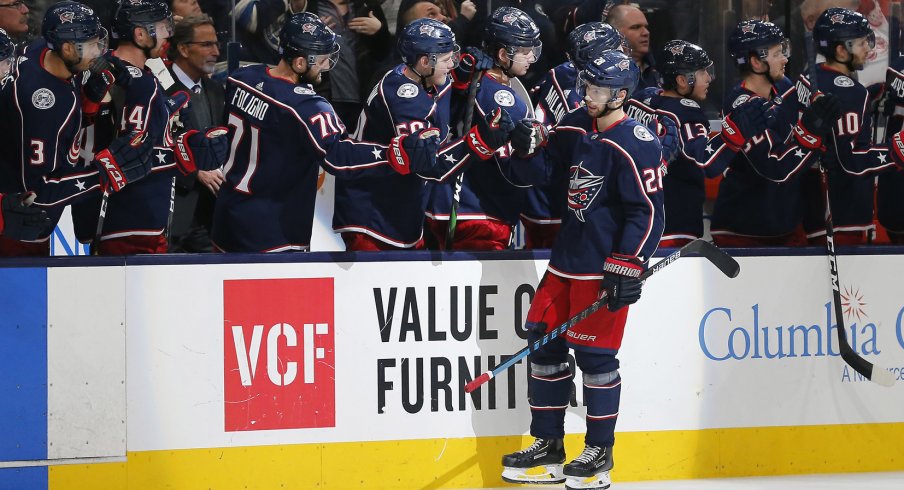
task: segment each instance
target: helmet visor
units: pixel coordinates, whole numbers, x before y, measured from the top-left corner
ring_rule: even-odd
[[[106,52],[108,48],[108,34],[106,28],[100,27],[99,37],[84,42],[76,43],[75,42],[77,51],[83,60],[92,60],[97,58]]]
[[[322,73],[332,70],[336,65],[338,63],[340,48],[339,44],[333,44],[333,52],[326,54],[312,55],[308,56],[308,64],[319,67]]]
[[[576,91],[581,100],[589,100],[598,105],[604,105],[612,101],[615,95],[613,88],[598,86],[593,84],[584,78],[583,72],[579,72],[576,81]]]
[[[167,17],[167,18],[156,21],[153,26],[153,31],[155,36],[159,39],[168,39],[172,37],[174,33],[174,26],[173,21],[171,17]]]
[[[446,68],[450,70],[457,68],[460,62],[460,49],[459,45],[455,44],[451,52],[436,54],[434,66],[438,66]]]
[[[542,52],[542,42],[538,41],[536,46],[515,46],[509,47],[508,52],[510,59],[514,62],[521,62],[529,64],[535,63],[539,58]]]

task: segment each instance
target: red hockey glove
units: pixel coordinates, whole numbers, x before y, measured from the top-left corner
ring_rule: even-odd
[[[809,107],[805,109],[800,119],[793,129],[794,136],[800,146],[810,150],[826,151],[823,140],[833,129],[841,114],[840,100],[834,94],[820,94],[814,99]]]
[[[513,150],[523,157],[530,157],[540,148],[544,147],[548,142],[548,131],[545,125],[539,121],[530,119],[521,119],[514,127],[511,133],[511,141]]]
[[[210,171],[221,167],[225,162],[228,156],[229,144],[227,135],[228,131],[226,127],[213,127],[204,132],[196,130],[190,130],[177,135],[174,144],[174,152],[177,165],[180,171],[185,175],[191,175],[199,170]]]
[[[754,97],[735,108],[722,119],[722,137],[729,149],[736,152],[741,150],[748,140],[766,130],[766,120],[765,109],[762,98]]]
[[[399,174],[406,175],[410,173],[420,173],[428,170],[435,165],[440,143],[439,138],[440,131],[435,128],[425,128],[409,135],[398,136],[392,139],[387,150],[387,161]]]
[[[608,300],[607,305],[609,310],[614,312],[625,306],[635,303],[640,299],[643,282],[640,278],[644,268],[640,260],[635,257],[614,254],[604,261],[604,275],[601,285],[601,297],[604,290]]]
[[[152,165],[150,155],[152,147],[144,144],[146,133],[131,133],[128,138],[121,137],[113,140],[108,148],[97,153],[93,162],[99,169],[101,187],[106,191],[118,192],[127,184],[141,179],[151,171]]]
[[[0,195],[0,234],[15,240],[34,240],[51,232],[52,223],[46,212],[42,209],[35,207],[30,207],[36,196],[34,192]]]
[[[904,131],[900,131],[892,135],[890,139],[889,146],[890,152],[898,169],[904,169]]]
[[[514,125],[508,113],[500,107],[495,110],[487,114],[485,118],[478,118],[477,124],[472,127],[465,135],[466,141],[473,155],[482,160],[487,160],[492,158],[497,149],[503,146],[509,141],[509,137]]]

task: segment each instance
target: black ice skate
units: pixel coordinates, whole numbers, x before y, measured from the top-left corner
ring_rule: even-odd
[[[565,460],[564,444],[562,439],[545,439],[537,438],[528,448],[504,456],[502,462],[504,469],[502,476],[503,480],[510,483],[531,484],[555,484],[562,483],[566,480],[562,473],[562,466]]]
[[[608,472],[613,468],[612,447],[585,446],[584,451],[576,459],[564,466],[563,472],[566,479],[566,489],[573,490],[600,490],[609,488],[611,481]]]

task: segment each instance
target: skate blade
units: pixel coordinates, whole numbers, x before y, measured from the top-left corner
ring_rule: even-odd
[[[587,477],[565,476],[566,480],[566,490],[602,490],[610,488],[611,480],[608,471]]]
[[[565,482],[565,478],[562,472],[563,464],[550,464],[537,466],[530,468],[519,468],[505,467],[501,477],[506,482],[518,484],[559,484]]]

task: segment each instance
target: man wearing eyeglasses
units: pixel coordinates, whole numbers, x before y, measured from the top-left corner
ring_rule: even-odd
[[[29,15],[29,9],[23,0],[0,0],[0,28],[4,29],[14,40],[19,41],[23,40],[29,29],[28,21]]]
[[[187,16],[177,23],[168,50],[168,58],[174,62],[157,76],[168,95],[183,91],[189,93],[191,107],[189,120],[183,122],[186,129],[203,130],[212,126],[224,125],[225,96],[222,86],[208,78],[213,71],[220,52],[213,20],[206,14]],[[170,252],[211,252],[209,233],[216,194],[224,179],[221,169],[201,170],[195,175],[178,176],[176,184],[176,194],[170,242]]]

